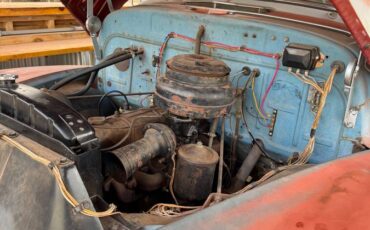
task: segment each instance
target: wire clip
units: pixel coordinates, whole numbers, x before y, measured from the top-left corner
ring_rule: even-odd
[[[76,206],[72,209],[72,210],[74,214],[80,213],[84,210],[88,208],[89,208],[90,204],[89,201],[86,200],[81,202]]]
[[[12,130],[3,129],[1,130],[0,131],[0,136],[5,135],[3,136],[7,136],[11,138],[14,138],[18,136],[18,133]]]

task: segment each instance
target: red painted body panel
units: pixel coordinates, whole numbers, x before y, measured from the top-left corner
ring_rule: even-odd
[[[60,65],[56,66],[45,66],[39,67],[41,66],[31,67],[25,67],[21,68],[7,69],[1,70],[1,73],[8,74],[14,74],[18,75],[17,83],[18,82],[25,82],[29,80],[40,78],[50,74],[64,71],[69,70],[87,67],[88,66],[67,65]]]
[[[357,42],[367,60],[367,61],[370,65],[370,38],[352,6],[349,0],[331,0],[331,1],[336,8],[338,12],[351,32],[353,36]],[[370,5],[370,1],[368,0],[362,0],[360,1],[364,1],[369,5]],[[369,15],[370,17],[370,11],[369,13],[368,17]]]
[[[350,157],[341,159],[325,164],[316,166],[290,176],[282,178],[248,192],[242,195],[223,202],[203,211],[190,216],[168,227],[168,229],[236,229],[270,230],[274,229],[281,230],[297,229],[328,230],[360,230],[370,229],[370,151],[364,154],[357,154]]]

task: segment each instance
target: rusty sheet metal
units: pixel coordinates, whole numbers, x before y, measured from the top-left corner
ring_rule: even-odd
[[[370,150],[356,155],[313,167],[287,177],[282,178],[216,205],[167,226],[162,229],[256,229],[260,230],[281,229],[287,230],[291,229],[338,230],[370,229],[368,216],[370,212]]]
[[[143,109],[135,110],[113,115],[108,117],[89,117],[88,120],[90,124],[94,127],[95,133],[99,140],[102,148],[105,148],[113,145],[117,143],[126,136],[128,131],[130,130],[130,126],[132,126],[131,131],[126,141],[121,144],[124,145],[138,140],[144,136],[145,130],[144,128],[146,124],[151,123],[164,123],[164,118],[160,114],[162,111],[156,108],[151,109]]]

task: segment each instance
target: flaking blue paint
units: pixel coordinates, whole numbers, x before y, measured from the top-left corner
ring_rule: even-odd
[[[265,52],[276,53],[281,53],[286,45],[284,38],[289,36],[289,42],[317,45],[325,55],[330,56],[324,67],[310,73],[318,81],[324,81],[330,73],[330,63],[335,60],[340,60],[347,63],[355,58],[354,51],[334,42],[333,39],[315,35],[310,32],[281,27],[275,24],[271,25],[252,20],[245,20],[235,17],[228,17],[191,13],[153,6],[141,6],[115,12],[109,15],[104,22],[99,41],[104,56],[111,54],[115,49],[133,46],[145,48],[145,53],[141,60],[134,58],[128,71],[121,72],[114,67],[107,68],[102,73],[103,82],[98,85],[102,91],[120,90],[125,93],[134,92],[145,92],[154,90],[156,69],[152,65],[152,55],[158,55],[160,46],[168,33],[174,32],[192,37],[196,34],[198,27],[202,24],[206,26],[205,40],[222,42],[231,45],[242,45]],[[281,67],[275,83],[267,99],[265,109],[267,113],[271,113],[273,109],[278,109],[278,115],[273,136],[269,136],[268,128],[262,119],[258,117],[254,106],[250,88],[247,92],[246,114],[248,123],[255,137],[263,140],[266,149],[280,159],[285,160],[294,152],[301,152],[307,143],[309,136],[309,132],[314,116],[307,101],[309,87],[288,74],[285,67]],[[355,139],[365,133],[369,133],[369,127],[362,127],[363,120],[369,119],[369,110],[360,113],[355,129],[348,129],[343,126],[344,113],[347,99],[344,94],[344,73],[340,73],[335,79],[333,88],[328,98],[317,133],[317,140],[311,162],[316,163],[325,162],[333,159],[351,154],[353,145],[348,139]],[[232,69],[231,77],[245,66],[261,69],[261,76],[256,79],[256,95],[259,102],[271,79],[275,68],[274,60],[267,58],[239,52],[230,52],[222,50],[212,50],[202,47],[202,53],[210,55],[222,60]],[[164,54],[164,60],[179,54],[193,52],[194,45],[178,39],[171,39]],[[368,76],[361,74],[357,80],[356,88],[353,100],[355,104],[364,101],[369,95],[369,85]],[[244,156],[249,148],[251,139],[241,122],[241,135],[238,148],[240,156]],[[231,122],[226,121],[226,132],[228,141],[233,133],[235,119],[232,113]],[[139,105],[144,98],[140,97],[130,97],[130,102]],[[239,86],[245,85],[246,77],[240,77]],[[164,61],[161,70],[165,71]],[[233,80],[233,85],[236,86],[237,80]],[[109,87],[107,81],[113,83]],[[277,39],[270,39],[273,35]],[[144,99],[144,105],[148,103]],[[147,71],[151,73],[142,74]]]

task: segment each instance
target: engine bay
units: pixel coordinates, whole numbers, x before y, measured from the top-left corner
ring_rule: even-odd
[[[28,85],[16,82],[16,75],[0,75],[0,116],[3,124],[51,149],[74,162],[90,196],[99,195],[105,202],[115,204],[118,211],[124,213],[145,213],[161,217],[181,217],[203,209],[268,182],[281,172],[304,169],[312,164],[323,163],[367,149],[360,140],[370,132],[368,105],[361,106],[368,96],[369,72],[361,68],[362,60],[356,56],[349,37],[340,34],[336,40],[330,38],[335,32],[319,35],[314,30],[295,29],[288,25],[278,25],[273,22],[226,15],[222,20],[215,15],[191,14],[191,9],[171,9],[143,6],[114,12],[107,17],[100,32],[98,50],[103,55],[96,65],[70,73],[60,80],[50,79],[40,84]],[[357,78],[348,82],[356,70]]]

